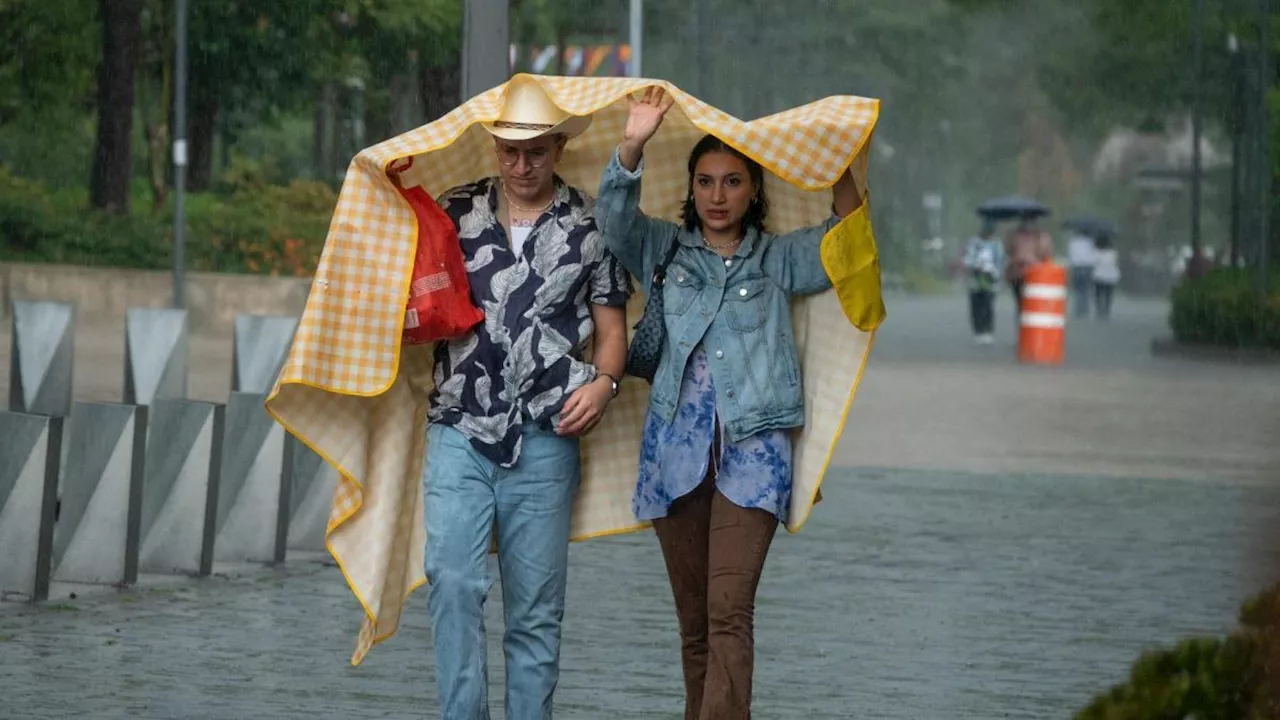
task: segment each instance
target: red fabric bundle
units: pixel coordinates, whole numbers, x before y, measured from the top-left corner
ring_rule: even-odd
[[[398,174],[412,166],[412,157],[393,166],[393,182],[414,211],[418,224],[417,246],[401,341],[406,345],[424,344],[459,337],[483,320],[483,312],[472,303],[465,264],[456,229],[451,219],[421,185],[405,189],[400,185]]]

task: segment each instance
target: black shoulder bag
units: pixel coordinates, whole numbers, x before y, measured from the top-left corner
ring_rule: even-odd
[[[672,239],[672,244],[662,263],[655,268],[650,289],[642,316],[634,327],[635,332],[628,350],[626,373],[652,383],[666,344],[666,332],[664,312],[663,287],[667,268],[672,261],[679,246],[678,237]]]

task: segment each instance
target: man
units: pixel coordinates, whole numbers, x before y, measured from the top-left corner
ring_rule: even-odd
[[[984,220],[979,234],[971,239],[966,247],[963,262],[968,278],[971,324],[976,343],[988,345],[994,343],[994,307],[995,291],[999,281],[1000,270],[1004,265],[1004,249],[1001,240],[995,237],[995,223],[990,220]]]
[[[1087,317],[1089,313],[1089,297],[1093,291],[1095,266],[1097,262],[1097,249],[1093,238],[1076,230],[1068,241],[1068,253],[1069,279],[1072,293],[1075,297],[1074,308],[1076,317]]]
[[[586,130],[591,119],[564,114],[533,82],[511,84],[499,121],[484,124],[493,137],[499,176],[446,191],[439,203],[457,225],[474,300],[486,319],[466,336],[438,345],[435,354],[435,388],[430,398],[427,455],[424,470],[427,544],[426,561],[441,716],[459,720],[489,718],[484,607],[491,581],[486,560],[495,528],[505,616],[506,712],[511,720],[550,718],[558,673],[571,510],[580,477],[579,439],[600,421],[623,376],[626,352],[625,305],[632,287],[623,267],[607,252],[593,218],[593,199],[559,179],[554,172],[568,140]],[[592,363],[583,362],[581,353],[592,336]]]

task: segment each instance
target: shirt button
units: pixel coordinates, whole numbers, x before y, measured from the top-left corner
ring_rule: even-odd
[[[727,396],[731,398],[735,397],[735,392],[731,390],[729,392],[728,390]]]
[[[724,356],[724,354],[722,350],[718,350],[714,353],[718,359],[722,359]]]
[[[745,297],[748,293],[748,292],[746,288],[741,288],[739,291],[739,295],[743,297]]]
[[[724,262],[724,263],[726,267],[731,267],[732,265],[732,260],[727,258]]]
[[[676,278],[678,282],[683,283],[685,280],[685,276],[682,274],[678,274]]]

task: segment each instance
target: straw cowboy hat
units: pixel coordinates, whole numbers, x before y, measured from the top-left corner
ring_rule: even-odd
[[[591,125],[591,117],[571,115],[558,107],[536,81],[524,76],[517,76],[509,82],[498,119],[492,122],[482,122],[483,127],[496,137],[515,141],[532,139],[546,135],[562,134],[570,139],[584,132]]]

